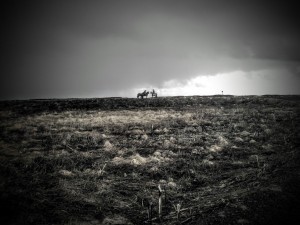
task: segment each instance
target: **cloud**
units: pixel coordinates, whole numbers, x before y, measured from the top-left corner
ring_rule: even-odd
[[[293,74],[286,70],[267,69],[269,70],[259,70],[246,72],[244,71],[234,71],[226,73],[220,73],[213,76],[211,75],[199,75],[192,78],[181,81],[172,79],[164,82],[160,88],[152,87],[147,87],[148,90],[155,89],[159,96],[175,96],[198,95],[218,95],[222,94],[237,95],[253,95],[276,94],[300,94],[299,87],[300,77]],[[121,96],[134,97],[139,92],[144,89],[136,89],[134,90],[123,90],[120,94]]]
[[[173,80],[165,82],[162,87],[158,92],[161,95],[167,96],[186,95],[212,95],[224,93],[224,94],[239,95],[252,95],[275,94],[300,94],[299,88],[300,78],[299,76],[295,76],[286,70],[260,70],[247,72],[243,71],[234,71],[227,73],[220,73],[214,76],[208,75],[200,75],[187,80],[184,84]]]
[[[280,71],[287,70],[292,74],[299,75],[300,57],[298,25],[293,5],[272,3],[272,5],[254,1],[196,1],[192,0],[182,1],[156,0],[148,1],[76,1],[28,1],[20,3],[13,1],[4,14],[4,39],[2,43],[7,63],[2,67],[5,75],[2,79],[0,95],[4,98],[73,97],[116,95],[128,89],[134,90],[146,87],[166,88],[168,81],[175,80],[182,84],[203,74],[211,76],[241,71],[248,75],[251,71]]]

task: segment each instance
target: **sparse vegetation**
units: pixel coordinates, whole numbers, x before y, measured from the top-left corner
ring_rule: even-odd
[[[297,215],[296,206],[300,203],[299,196],[300,185],[299,172],[299,96],[250,96],[238,97],[225,96],[152,98],[146,99],[93,99],[8,101],[0,102],[0,193],[2,221],[7,224],[175,224],[279,224],[285,220],[290,223]]]

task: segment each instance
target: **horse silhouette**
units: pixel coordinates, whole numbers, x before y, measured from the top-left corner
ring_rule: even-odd
[[[147,99],[149,92],[145,90],[144,92],[140,93],[137,94],[137,98],[141,97],[142,99],[146,96]]]

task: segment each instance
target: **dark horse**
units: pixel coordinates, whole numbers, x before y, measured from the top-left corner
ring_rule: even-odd
[[[154,89],[152,90],[154,91],[150,92],[152,96],[153,97],[157,97],[157,94]]]
[[[142,97],[140,98],[144,98],[145,95],[147,99],[149,92],[145,90],[144,92],[140,93],[137,94],[137,98]]]

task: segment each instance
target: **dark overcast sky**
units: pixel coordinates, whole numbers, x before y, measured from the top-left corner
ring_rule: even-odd
[[[154,88],[165,95],[204,94],[218,93],[220,87],[230,94],[299,94],[300,68],[300,37],[297,5],[288,1],[252,1],[174,0],[97,0],[48,1],[38,0],[17,1],[11,0],[1,6],[2,35],[1,36],[2,70],[0,99],[52,98],[122,96],[134,96],[139,89]]]

